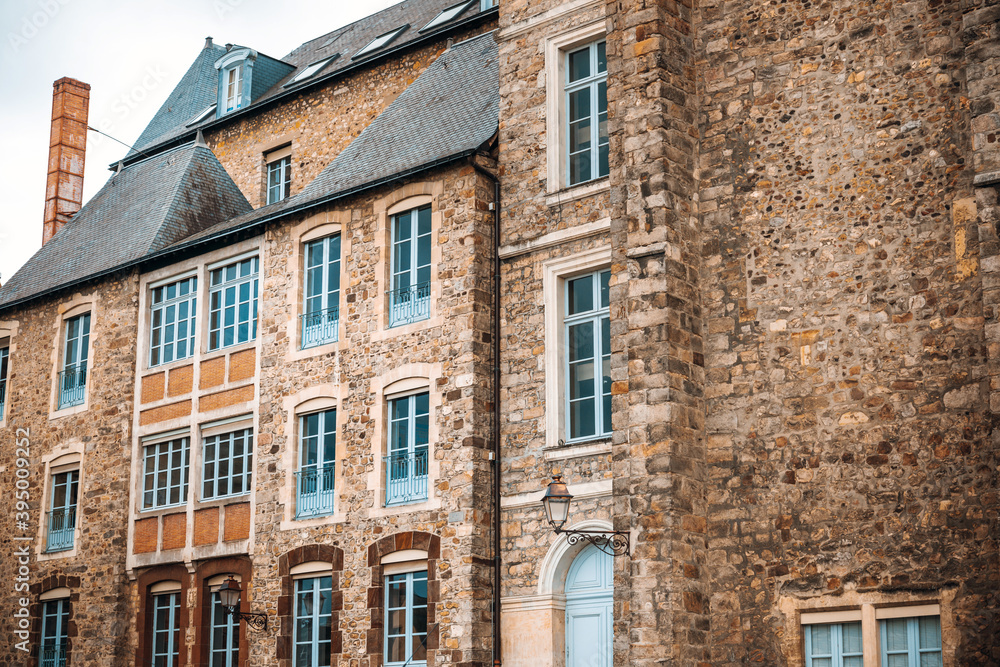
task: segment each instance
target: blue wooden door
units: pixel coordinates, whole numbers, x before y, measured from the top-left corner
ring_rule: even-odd
[[[612,667],[613,609],[613,558],[592,546],[588,546],[576,558],[570,568],[566,583],[566,667]]]

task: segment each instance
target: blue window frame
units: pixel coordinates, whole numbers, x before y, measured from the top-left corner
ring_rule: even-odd
[[[189,466],[189,438],[184,437],[177,439],[146,445],[143,452],[144,470],[143,509],[154,509],[182,504],[187,501]]]
[[[429,205],[392,216],[391,231],[392,258],[389,323],[390,327],[428,319],[430,314],[431,250],[431,209]]]
[[[59,409],[84,404],[85,396],[91,317],[89,312],[67,320],[65,330],[65,343],[63,359],[63,368],[59,375],[59,382],[58,405]]]
[[[46,553],[69,550],[74,546],[75,521],[77,510],[79,471],[71,470],[53,475],[51,504],[49,513],[46,549]]]
[[[152,597],[153,613],[152,667],[175,667],[178,661],[180,640],[179,631],[179,592],[158,594]]]
[[[6,396],[9,359],[9,346],[0,347],[0,421],[4,418],[5,412]]]
[[[939,615],[906,618],[886,619],[880,621],[881,649],[883,667],[941,667],[943,663],[940,621]]]
[[[332,613],[332,577],[328,575],[319,577],[295,580],[294,654],[293,667],[331,667]]]
[[[300,463],[299,470],[296,474],[296,517],[300,518],[330,514],[334,511],[334,499],[336,459],[336,409],[301,416],[299,423],[299,441]]]
[[[385,642],[384,655],[386,667],[394,667],[426,665],[427,615],[427,571],[392,574],[385,576]]]
[[[68,627],[69,605],[69,599],[46,600],[42,606],[42,627],[39,660],[40,667],[64,667],[67,661],[68,651]]]
[[[609,175],[609,164],[608,160],[609,140],[607,118],[607,71],[606,42],[602,40],[566,53],[566,73],[565,96],[567,131],[567,147],[568,185],[573,185]]]
[[[429,394],[425,392],[389,401],[390,422],[389,427],[389,455],[385,458],[386,472],[386,506],[422,501],[428,499]]]
[[[341,236],[338,234],[308,243],[305,248],[305,298],[300,347],[303,349],[337,341],[338,337],[341,276]]]
[[[197,308],[197,277],[190,277],[151,289],[150,354],[150,367],[193,356],[194,351],[196,314]]]
[[[228,264],[220,268],[213,269],[210,274],[209,350],[215,350],[255,339],[257,330],[258,288],[258,276],[259,262],[257,256]]]
[[[273,204],[288,197],[290,193],[291,171],[291,156],[284,156],[267,164],[267,204]]]
[[[566,380],[568,388],[566,408],[569,442],[605,436],[611,433],[610,321],[609,300],[610,269],[565,280],[565,304],[564,333],[566,344]]]
[[[238,620],[234,622],[234,616],[228,613],[221,603],[221,595],[217,592],[212,592],[212,598],[210,652],[210,667],[239,667],[239,629]]]
[[[203,479],[202,500],[246,494],[250,492],[252,482],[253,462],[253,430],[248,428],[226,433],[207,436],[203,438]]]
[[[862,628],[860,621],[851,623],[806,625],[804,630],[805,640],[806,667],[863,667]]]

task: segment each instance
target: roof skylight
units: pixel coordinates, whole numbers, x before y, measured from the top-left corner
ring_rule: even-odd
[[[475,3],[476,0],[465,0],[451,7],[445,9],[441,12],[421,29],[420,32],[424,32],[440,26],[455,19]]]
[[[332,56],[313,63],[309,65],[287,82],[283,87],[289,87],[314,76],[329,64],[338,58],[340,54],[336,54]]]
[[[206,119],[209,115],[214,113],[216,109],[217,104],[212,104],[198,114],[187,123],[186,122],[186,127],[190,127],[199,123]]]
[[[351,59],[357,59],[385,47],[405,31],[409,27],[409,23],[377,37],[355,54]]]

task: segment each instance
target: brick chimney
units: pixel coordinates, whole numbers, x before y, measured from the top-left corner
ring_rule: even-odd
[[[82,201],[90,90],[90,85],[65,77],[54,82],[49,155],[42,243],[47,243],[70,219],[81,207]]]

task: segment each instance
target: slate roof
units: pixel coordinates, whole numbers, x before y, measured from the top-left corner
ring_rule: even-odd
[[[190,144],[133,164],[113,175],[101,190],[47,243],[0,288],[0,308],[11,306],[56,289],[69,286],[132,264],[216,223],[251,210],[250,205],[214,155],[207,147]]]
[[[276,203],[220,223],[178,243],[181,247],[239,229],[243,229],[385,183],[447,161],[470,155],[491,139],[499,127],[499,87],[498,48],[492,32],[456,44],[437,59],[300,193]]]
[[[430,35],[439,35],[481,14],[480,3],[470,0],[469,7],[453,20],[424,33],[419,31],[443,10],[455,5],[458,0],[405,0],[384,10],[302,44],[280,60],[295,68],[241,111],[228,114],[225,118],[240,115],[277,96],[302,89],[341,74],[348,69],[361,66],[399,48],[407,46]],[[139,150],[146,151],[166,142],[193,134],[196,130],[224,120],[215,118],[214,113],[197,125],[186,127],[187,123],[217,99],[218,75],[214,67],[215,60],[226,51],[223,46],[215,46],[202,51],[135,144]],[[355,61],[352,56],[377,37],[404,25],[409,25],[408,29],[385,47]],[[285,84],[311,64],[339,53],[339,57],[313,76],[286,88]],[[486,13],[495,13],[497,9],[489,9]],[[130,153],[130,159],[138,155]]]

